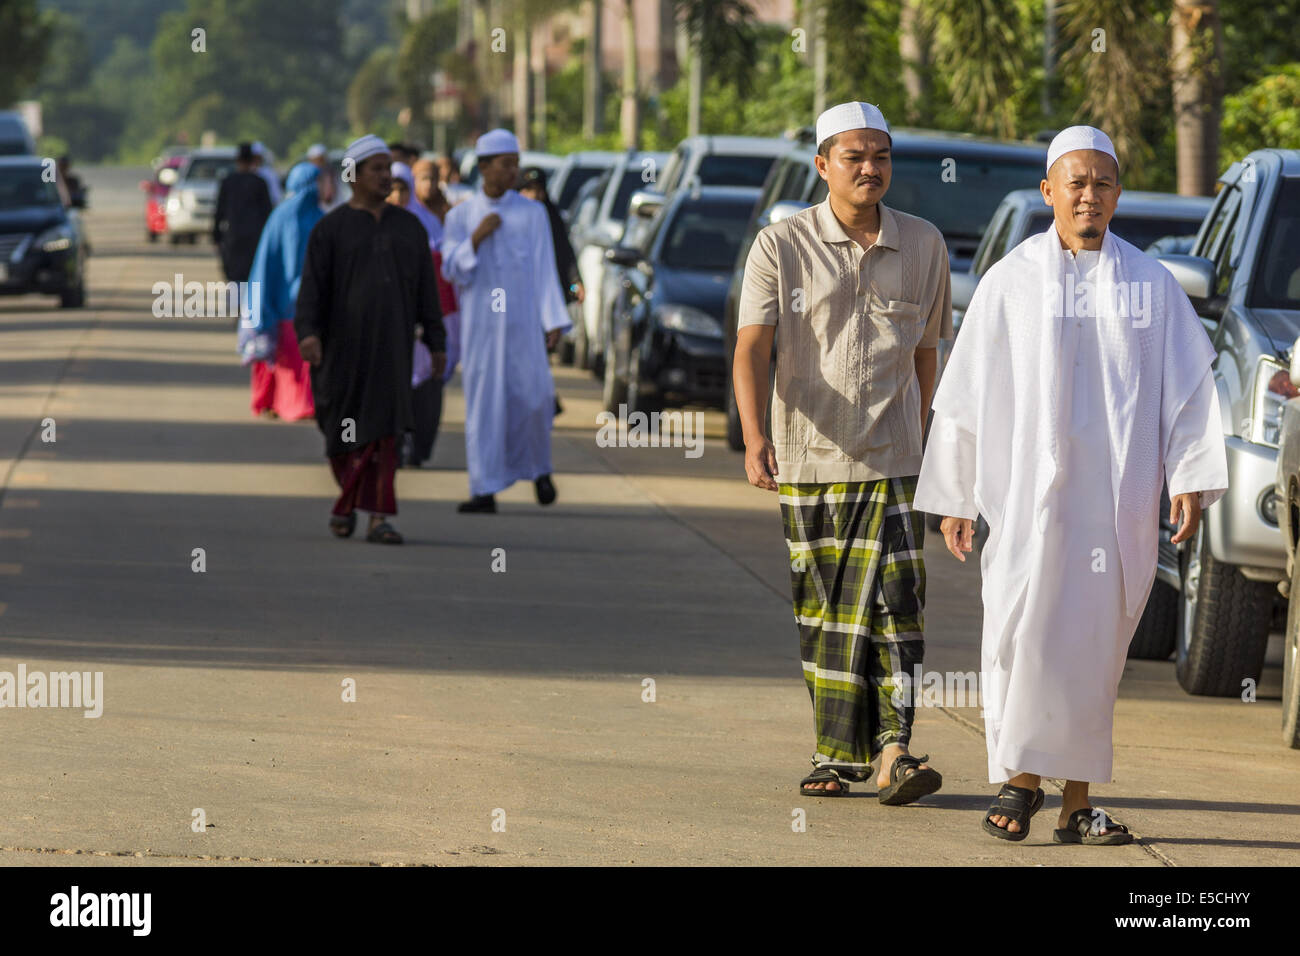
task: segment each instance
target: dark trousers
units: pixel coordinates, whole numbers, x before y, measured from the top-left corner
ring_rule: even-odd
[[[407,464],[422,464],[431,458],[440,422],[443,400],[443,381],[436,376],[413,390],[414,429],[411,439]]]

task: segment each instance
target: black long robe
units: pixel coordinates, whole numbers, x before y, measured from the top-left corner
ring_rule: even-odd
[[[213,238],[218,246],[225,276],[228,281],[248,281],[262,229],[272,210],[272,203],[266,183],[260,176],[250,172],[233,171],[223,178],[219,188],[214,217]]]
[[[413,350],[417,325],[422,326],[422,338],[432,353],[445,351],[445,337],[427,233],[417,218],[405,209],[386,204],[378,222],[371,213],[345,204],[324,215],[310,233],[294,319],[298,341],[314,335],[322,340],[322,362],[311,373],[317,423],[325,437],[327,456],[348,453],[387,436],[400,436],[413,427],[411,388]],[[344,442],[344,419],[355,421],[354,442]]]

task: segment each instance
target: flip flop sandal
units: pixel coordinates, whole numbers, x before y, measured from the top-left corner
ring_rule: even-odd
[[[823,797],[836,797],[847,796],[850,791],[849,782],[861,782],[867,778],[867,772],[854,771],[847,768],[830,765],[818,766],[814,759],[814,772],[800,781],[800,795]],[[813,783],[828,783],[835,782],[840,786],[835,790],[823,789],[807,789],[806,785]]]
[[[1045,793],[1041,787],[1032,792],[1027,788],[1016,787],[1007,783],[1002,786],[994,803],[990,805],[982,822],[982,828],[996,838],[1016,842],[1022,841],[1029,835],[1029,820],[1041,807],[1045,799]],[[1012,832],[991,822],[991,816],[1004,816],[1018,823],[1021,828],[1019,832]]]
[[[356,525],[356,515],[355,513],[345,516],[331,516],[329,524],[330,530],[336,537],[344,538],[350,537],[353,533]]]
[[[890,770],[890,785],[878,791],[878,799],[881,804],[895,806],[908,804],[939,790],[942,785],[942,776],[932,768],[921,768],[921,764],[929,759],[928,754],[918,757],[908,754],[903,754],[896,758]]]
[[[1067,821],[1067,827],[1055,829],[1053,835],[1053,842],[1063,844],[1104,845],[1125,845],[1133,842],[1133,837],[1127,827],[1114,821],[1105,811],[1092,808],[1083,808],[1072,812]]]
[[[394,544],[402,544],[404,539],[388,522],[381,522],[369,530],[366,540],[373,543]]]

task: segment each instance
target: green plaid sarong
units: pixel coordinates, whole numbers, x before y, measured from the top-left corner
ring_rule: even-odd
[[[925,575],[922,551],[924,520],[911,506],[918,478],[914,476],[863,482],[779,485],[780,502],[790,556],[794,614],[799,629],[803,670],[813,705],[818,748],[815,762],[862,771],[886,745],[909,744],[913,711],[909,694],[895,694],[894,674],[911,674],[922,661]]]

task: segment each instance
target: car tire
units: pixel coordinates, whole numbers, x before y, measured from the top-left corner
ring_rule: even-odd
[[[76,286],[70,289],[66,290],[60,294],[60,308],[79,308],[84,307],[86,299],[85,292],[84,279],[79,279]]]
[[[1300,590],[1300,560],[1292,559],[1293,568],[1283,652],[1282,719],[1282,738],[1285,745],[1294,749],[1300,749],[1300,598]]]
[[[1247,580],[1237,567],[1218,561],[1211,555],[1203,523],[1190,547],[1182,551],[1182,586],[1179,603],[1176,667],[1177,682],[1187,693],[1204,696],[1235,697],[1242,694],[1245,680],[1257,681],[1262,669],[1272,617],[1274,584]]]
[[[1180,591],[1161,580],[1156,580],[1128,650],[1127,657],[1131,659],[1164,661],[1168,659],[1175,649],[1178,637]]]
[[[725,374],[726,439],[728,447],[733,451],[744,452],[745,448],[742,427],[739,416],[730,369]]]
[[[147,241],[151,243],[156,243],[160,235],[150,230],[147,233]]]
[[[617,363],[610,353],[613,347],[612,336],[606,344],[606,357],[602,391],[602,406],[605,411],[615,415],[619,414],[619,406],[627,402],[627,384],[619,381],[616,374]]]
[[[638,411],[647,414],[662,411],[664,406],[662,396],[657,393],[650,393],[644,389],[642,376],[640,370],[640,349],[636,348],[629,357],[629,363],[626,390],[628,415]]]
[[[586,330],[585,317],[575,325],[572,363],[574,368],[581,370],[586,370],[590,368],[589,342]]]

